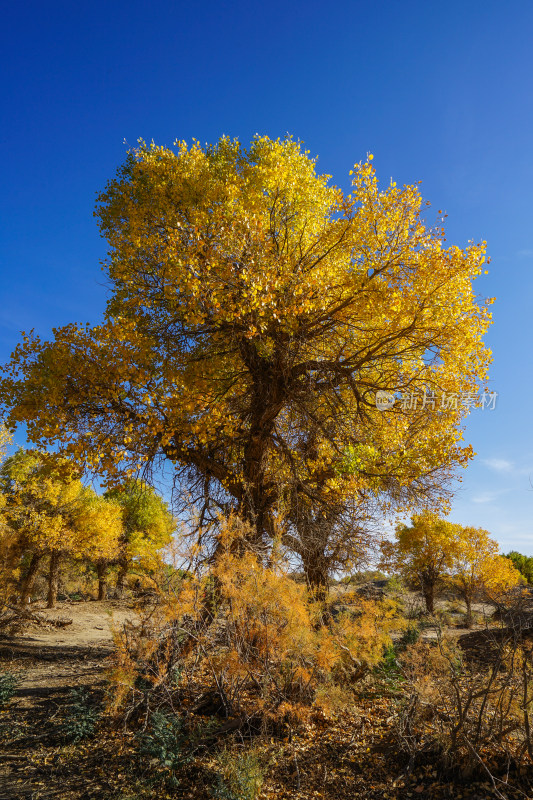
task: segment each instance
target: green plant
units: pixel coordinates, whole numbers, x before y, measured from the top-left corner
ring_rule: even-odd
[[[403,649],[414,644],[419,640],[420,636],[420,630],[418,626],[411,624],[409,624],[398,641],[396,649],[399,650]]]
[[[18,682],[16,675],[10,672],[2,672],[0,675],[0,707],[7,705],[13,696]]]
[[[395,691],[399,689],[399,684],[403,682],[403,678],[401,669],[401,665],[398,659],[398,648],[393,643],[384,648],[383,655],[381,662],[374,668],[373,673],[374,677],[380,682],[384,682],[387,686],[387,691]]]
[[[178,714],[174,714],[161,711],[154,711],[150,718],[150,725],[148,730],[139,734],[140,750],[141,754],[157,759],[163,768],[166,782],[171,786],[176,787],[179,783],[178,773],[184,767],[191,763],[200,745],[202,737],[206,732],[206,727],[192,729],[188,727],[183,717]]]
[[[516,551],[512,551],[504,556],[511,561],[514,566],[527,581],[530,585],[533,584],[533,557],[521,554]]]
[[[451,614],[464,614],[464,604],[457,600],[447,602],[447,611]]]
[[[264,771],[259,758],[255,750],[251,749],[244,753],[234,754],[226,750],[219,754],[218,759],[220,770],[217,783],[212,796],[218,800],[256,800],[262,785],[264,777]]]
[[[405,586],[401,578],[396,575],[392,575],[388,580],[386,586],[387,591],[392,592],[396,592],[400,593],[405,591]]]
[[[420,637],[420,628],[410,623],[396,642],[384,648],[383,657],[380,663],[374,670],[374,676],[379,680],[384,680],[393,691],[398,691],[405,680],[402,667],[403,652],[417,643]]]
[[[90,694],[86,687],[78,687],[70,691],[68,707],[60,726],[60,733],[65,740],[71,743],[76,743],[93,735],[98,721],[101,715],[101,709],[93,704],[91,700]]]

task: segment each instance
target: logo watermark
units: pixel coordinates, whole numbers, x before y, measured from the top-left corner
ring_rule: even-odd
[[[397,403],[402,410],[421,410],[428,409],[436,411],[458,410],[460,406],[467,409],[478,408],[485,410],[495,410],[498,395],[496,391],[479,393],[473,392],[464,392],[442,393],[423,391],[400,393],[380,389],[376,394],[375,402],[378,410],[382,411],[390,409]]]
[[[380,390],[376,392],[376,405],[379,410],[386,410],[392,408],[395,402],[396,398],[393,392]]]

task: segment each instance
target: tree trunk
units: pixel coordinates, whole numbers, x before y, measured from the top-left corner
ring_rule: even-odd
[[[472,601],[471,596],[467,595],[463,598],[465,599],[466,609],[465,623],[467,628],[471,628],[473,623],[472,612]]]
[[[107,574],[108,566],[106,561],[98,561],[96,567],[98,579],[98,600],[101,601],[105,600],[107,597]]]
[[[120,558],[119,562],[119,568],[117,576],[116,587],[117,598],[122,598],[124,593],[125,584],[125,580],[127,575],[128,569],[128,563],[127,558]]]
[[[325,601],[328,593],[329,585],[329,574],[326,561],[321,555],[311,554],[306,558],[304,553],[303,564],[306,581],[310,591],[317,600],[321,601]]]
[[[28,605],[38,572],[39,566],[42,559],[42,554],[33,553],[31,559],[27,573],[22,582],[20,598],[20,605],[24,606]]]
[[[434,584],[427,583],[423,585],[422,590],[426,606],[426,610],[428,614],[434,614]]]
[[[61,553],[55,549],[50,556],[49,576],[47,600],[47,608],[54,608],[56,603],[59,583],[60,571],[60,563]]]
[[[250,390],[249,421],[248,435],[243,454],[242,492],[237,512],[240,517],[249,524],[252,530],[252,545],[260,548],[264,540],[267,518],[278,491],[277,486],[271,481],[266,480],[265,472],[267,456],[276,419],[283,407],[287,394],[286,379],[279,353],[275,353],[270,357],[264,357],[258,352],[257,347],[244,337],[238,342],[241,355],[252,376],[252,385]]]

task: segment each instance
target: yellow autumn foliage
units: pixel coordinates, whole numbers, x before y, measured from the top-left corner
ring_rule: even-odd
[[[57,329],[51,343],[28,334],[15,351],[0,386],[0,400],[10,424],[26,423],[30,440],[41,446],[54,445],[94,472],[118,483],[165,461],[178,476],[213,502],[227,494],[243,518],[255,525],[255,540],[271,536],[275,519],[296,486],[296,494],[318,496],[326,506],[371,492],[392,507],[409,507],[415,498],[431,494],[444,503],[444,484],[453,469],[468,462],[473,450],[462,442],[462,425],[470,406],[456,399],[475,395],[485,384],[490,355],[482,340],[490,321],[489,304],[480,304],[472,283],[484,270],[486,244],[446,245],[444,228],[425,222],[426,209],[417,185],[380,187],[371,158],[353,166],[351,193],[345,194],[316,170],[316,162],[296,141],[256,137],[248,147],[224,137],[212,147],[178,142],[174,148],[139,143],[99,198],[97,216],[110,248],[106,268],[112,291],[104,321],[94,326],[73,324]],[[377,409],[376,393],[381,390],[426,398],[408,406],[398,399],[390,409]],[[319,433],[313,447],[305,447],[306,433],[313,425]]]
[[[5,513],[7,502],[4,492],[0,492],[0,610],[5,604],[10,599],[19,576],[19,567],[20,553],[17,534],[10,528]],[[5,426],[0,425],[0,464],[4,460],[7,449],[12,439]]]
[[[468,617],[470,620],[472,603],[477,599],[498,600],[523,581],[519,572],[509,559],[499,555],[499,544],[491,538],[489,532],[481,528],[465,527],[460,529],[460,534],[457,538],[453,560],[451,581],[466,604]]]
[[[471,620],[471,607],[475,599],[495,600],[521,583],[521,576],[509,559],[499,555],[499,545],[486,530],[469,526],[463,526],[438,517],[434,512],[426,511],[412,517],[411,525],[399,525],[396,530],[396,542],[386,541],[382,544],[383,557],[382,567],[399,571],[406,579],[420,588],[425,597],[428,611],[433,612],[434,594],[438,584],[452,586],[466,603],[468,620]]]
[[[333,614],[310,594],[306,586],[291,580],[282,559],[271,557],[268,565],[261,562],[256,552],[227,546],[205,575],[181,577],[171,592],[160,593],[158,604],[149,611],[144,621],[117,634],[117,661],[112,680],[116,688],[115,705],[119,705],[135,694],[135,682],[141,674],[154,688],[168,682],[168,671],[179,664],[186,684],[195,685],[196,680],[212,680],[229,713],[241,713],[249,696],[267,714],[302,704],[310,706],[320,685],[337,681],[348,686],[362,677],[382,659],[385,646],[390,644],[390,631],[402,627],[394,603],[359,600],[353,612]],[[232,542],[227,530],[234,523],[230,520],[222,536],[226,546]],[[242,526],[238,526],[238,542],[242,542]]]

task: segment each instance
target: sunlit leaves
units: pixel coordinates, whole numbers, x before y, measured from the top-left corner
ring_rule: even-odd
[[[122,526],[121,510],[117,505],[97,496],[93,490],[83,485],[73,472],[71,466],[61,458],[55,465],[37,452],[19,450],[2,465],[0,476],[2,490],[5,501],[5,516],[10,529],[17,533],[21,551],[46,553],[56,551],[82,557],[104,556],[108,558],[115,555]]]
[[[379,186],[371,159],[353,166],[351,194],[345,195],[316,172],[316,163],[295,141],[257,137],[248,148],[226,138],[209,147],[179,142],[173,149],[140,143],[99,198],[97,216],[110,248],[105,267],[112,291],[104,321],[95,327],[70,325],[57,330],[50,344],[30,336],[16,349],[0,390],[11,424],[26,422],[31,440],[43,447],[57,442],[72,458],[118,484],[163,458],[186,470],[200,493],[229,497],[261,531],[267,529],[291,485],[324,501],[370,490],[396,507],[414,505],[420,497],[438,496],[454,467],[468,463],[473,451],[461,442],[461,424],[469,409],[465,406],[404,408],[399,401],[387,412],[376,409],[375,391],[448,394],[475,391],[485,382],[490,357],[482,342],[491,315],[477,300],[471,282],[482,272],[486,245],[446,246],[443,228],[425,223],[418,186]],[[310,428],[317,432],[313,448],[303,446]]]

